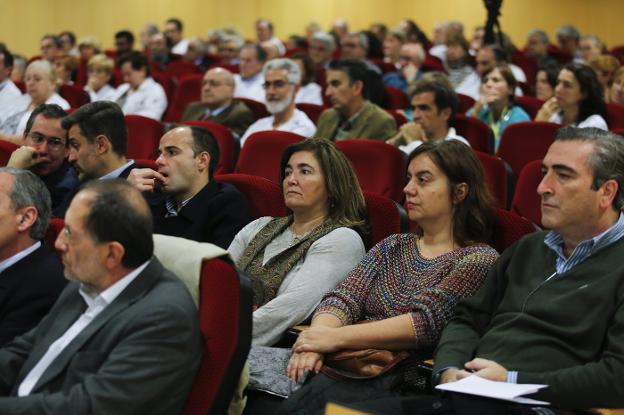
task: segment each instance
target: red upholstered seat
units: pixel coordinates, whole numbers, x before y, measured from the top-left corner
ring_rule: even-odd
[[[239,145],[237,140],[233,136],[230,130],[225,126],[209,121],[188,121],[183,123],[186,125],[195,125],[206,129],[212,133],[218,144],[220,152],[219,162],[214,173],[219,174],[232,173],[234,170]]]
[[[459,105],[458,112],[464,114],[474,105],[475,101],[472,97],[459,93],[457,94],[459,101]]]
[[[511,211],[521,216],[526,218],[535,224],[543,227],[541,221],[541,199],[537,192],[537,188],[542,179],[541,164],[542,160],[541,159],[528,162],[522,170],[517,181],[511,207]]]
[[[504,209],[507,205],[508,195],[508,186],[507,173],[505,167],[505,163],[499,158],[483,152],[475,151],[475,153],[483,168],[487,185],[497,202],[499,207]]]
[[[127,154],[128,158],[152,159],[156,159],[159,142],[161,137],[164,133],[164,127],[162,123],[150,118],[137,115],[126,115],[125,117],[128,129],[128,149]]]
[[[494,147],[494,139],[493,134],[489,126],[482,121],[474,117],[467,116],[458,112],[455,116],[454,126],[457,133],[465,138],[473,149],[482,152],[492,154]]]
[[[290,145],[301,141],[305,138],[294,133],[272,130],[270,131],[263,131],[254,133],[249,136],[241,150],[236,166],[235,172],[259,176],[266,178],[276,183],[280,183],[280,164],[283,151]]]
[[[171,122],[175,122],[179,121],[187,105],[192,102],[200,100],[203,75],[201,74],[188,74],[179,79],[179,83],[173,100],[170,104],[164,118],[165,121]]]
[[[198,66],[191,62],[186,61],[181,59],[170,62],[167,66],[165,72],[168,75],[172,78],[178,80],[185,76],[195,74],[202,74],[202,73]]]
[[[518,96],[514,98],[517,105],[526,111],[529,116],[533,119],[535,118],[544,101],[532,96],[525,95],[523,96]]]
[[[384,110],[389,113],[394,118],[397,128],[399,128],[404,124],[408,123],[408,119],[402,113],[397,110],[389,109]]]
[[[262,102],[259,102],[251,99],[245,98],[237,98],[242,102],[252,111],[256,120],[267,117],[270,115],[265,106]]]
[[[610,129],[617,129],[624,128],[624,106],[616,104],[607,104],[607,123]]]
[[[138,169],[139,168],[149,168],[153,170],[157,170],[159,168],[154,160],[146,159],[134,158],[136,159],[133,159]]]
[[[326,109],[323,105],[319,105],[307,103],[299,103],[295,105],[299,110],[303,111],[314,124],[317,123],[321,113]]]
[[[407,232],[409,225],[407,215],[404,208],[389,198],[368,192],[364,192],[369,222],[371,227],[371,233],[369,239],[371,247],[391,235],[403,232]]]
[[[6,166],[9,160],[11,155],[19,146],[8,141],[4,140],[0,140],[0,166]]]
[[[387,97],[388,109],[404,109],[409,106],[409,102],[407,97],[405,93],[400,89],[388,86],[384,86],[384,91]]]
[[[78,108],[90,101],[89,96],[80,86],[69,84],[62,84],[59,89],[59,95],[68,101],[68,102],[72,108]]]
[[[265,216],[280,217],[285,216],[287,213],[282,191],[279,185],[269,180],[262,177],[243,174],[224,174],[214,176],[217,181],[230,183],[236,187],[246,198],[250,208],[253,219]]]
[[[234,74],[239,73],[239,65],[237,64],[231,64],[224,62],[218,62],[209,66],[209,70],[214,68],[219,67],[226,69],[232,73]]]
[[[496,214],[494,228],[494,233],[493,237],[494,247],[500,254],[508,247],[527,234],[534,232],[536,228],[531,222],[524,218],[519,216],[513,212],[511,212],[501,209],[499,209]]]
[[[48,220],[48,227],[46,231],[45,240],[49,245],[50,247],[54,247],[55,242],[58,236],[62,230],[64,226],[64,219],[57,218],[53,218]]]
[[[377,140],[352,139],[336,142],[337,147],[342,150],[350,161],[357,176],[362,190],[371,193],[387,197],[399,203],[403,200],[403,188],[405,184],[406,161],[405,156],[400,150],[393,146]]]
[[[204,344],[201,364],[183,412],[184,415],[226,414],[234,390],[238,384],[240,375],[251,345],[252,295],[251,286],[246,276],[240,275],[232,264],[222,259],[214,259],[203,262],[201,273],[199,301],[199,324]]]

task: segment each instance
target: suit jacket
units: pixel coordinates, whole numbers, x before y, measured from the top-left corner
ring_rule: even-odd
[[[234,99],[230,106],[216,116],[211,116],[205,120],[220,124],[228,128],[239,138],[240,138],[251,124],[255,121],[255,117],[252,111],[243,103],[238,100]],[[201,102],[191,102],[185,109],[182,116],[182,121],[201,120],[208,109],[207,105]]]
[[[67,196],[67,194],[71,193],[78,187],[79,183],[76,171],[66,160],[59,169],[46,176],[40,176],[40,177],[46,186],[51,196],[53,215],[57,216],[58,214],[57,209],[62,209],[60,207]]]
[[[166,196],[145,194],[152,211],[154,222],[154,232],[167,235],[181,237],[201,242],[209,242],[226,249],[240,229],[251,221],[251,215],[246,199],[235,187],[228,183],[220,183],[212,180],[180,209],[177,216],[165,217],[167,212],[166,205]]]
[[[63,274],[63,268],[57,253],[44,243],[39,248],[0,273],[0,346],[5,345],[15,337],[28,331],[37,325],[50,309],[57,299],[67,282]]]
[[[366,101],[362,110],[351,127],[347,136],[341,139],[352,138],[365,138],[385,141],[396,133],[396,124],[392,116],[376,105],[368,101]],[[334,140],[340,125],[344,120],[340,112],[333,108],[322,111],[322,113],[317,123],[317,130],[314,138],[325,138]]]
[[[153,258],[148,265],[63,351],[44,372],[29,396],[15,397],[18,386],[47,350],[77,319],[85,309],[85,303],[78,291],[79,285],[76,281],[68,284],[49,314],[37,327],[0,350],[0,393],[13,395],[0,398],[0,414],[171,414],[180,413],[191,387],[201,359],[201,339],[198,323],[198,313],[186,288],[176,276],[164,268],[157,259]]]

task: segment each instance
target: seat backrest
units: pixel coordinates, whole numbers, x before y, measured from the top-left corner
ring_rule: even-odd
[[[307,103],[299,103],[295,105],[299,110],[303,111],[314,124],[317,124],[319,118],[321,113],[326,109],[323,105],[319,105]]]
[[[536,231],[535,226],[527,219],[519,216],[513,212],[499,209],[496,214],[494,226],[494,233],[493,237],[494,247],[500,254],[508,247],[525,235]]]
[[[153,170],[157,170],[159,168],[154,160],[147,159],[143,159],[135,158],[134,161],[137,168],[149,168]]]
[[[225,62],[217,62],[212,64],[209,66],[209,70],[214,68],[219,67],[226,69],[230,72],[234,74],[238,74],[240,69],[238,64],[232,64]]]
[[[368,217],[371,229],[371,233],[369,239],[369,246],[371,247],[391,235],[408,231],[409,224],[407,215],[404,208],[389,198],[368,192],[363,192],[366,204]]]
[[[610,129],[615,129],[624,128],[624,106],[612,103],[606,104],[607,108],[607,123]]]
[[[178,80],[182,77],[186,75],[195,74],[201,74],[201,71],[198,66],[191,62],[186,61],[181,59],[170,62],[167,66],[165,72],[172,78]]]
[[[536,116],[544,101],[532,96],[525,95],[523,96],[518,96],[514,98],[517,105],[524,109],[531,118],[531,119],[535,119]]]
[[[170,105],[164,119],[169,122],[176,122],[180,120],[184,110],[189,103],[200,100],[201,96],[201,88],[203,76],[202,74],[188,74],[178,79],[179,81],[178,86],[173,101]]]
[[[232,264],[218,258],[206,261],[202,265],[199,302],[199,318],[200,328],[204,342],[202,361],[183,411],[183,415],[225,414],[237,384],[251,345],[252,297],[251,286],[246,276],[240,275]]]
[[[406,161],[404,153],[394,146],[375,140],[351,139],[336,142],[337,147],[342,150],[350,161],[357,176],[362,190],[384,196],[400,203],[403,198],[403,188],[405,184]]]
[[[305,139],[304,137],[294,133],[272,130],[258,132],[251,134],[247,139],[244,146],[242,148],[236,165],[235,172],[259,176],[266,178],[276,183],[280,183],[280,165],[282,154],[287,147]]]
[[[72,108],[78,108],[85,104],[89,102],[89,94],[80,87],[76,85],[66,84],[62,84],[59,89],[59,95],[63,97],[69,103]]]
[[[538,226],[543,227],[541,223],[541,201],[540,197],[537,193],[537,188],[542,179],[541,164],[541,159],[528,162],[522,170],[518,178],[515,189],[511,207],[511,211],[521,216],[526,218]]]
[[[253,113],[256,120],[267,117],[270,115],[265,106],[262,102],[257,101],[247,98],[238,97],[237,99],[245,104]]]
[[[469,96],[464,94],[459,93],[457,94],[459,101],[459,105],[458,112],[464,114],[470,109],[471,109],[475,102],[473,98]]]
[[[157,151],[160,139],[164,133],[164,127],[162,123],[150,118],[137,115],[125,115],[128,131],[128,143],[127,158],[133,158],[150,159],[154,160],[157,156]]]
[[[431,55],[427,54],[423,63],[421,66],[421,70],[424,72],[428,72],[433,71],[438,72],[447,73],[446,69],[443,64],[441,60],[436,56]]]
[[[487,185],[497,202],[498,207],[505,209],[507,207],[508,193],[508,185],[507,174],[504,163],[500,158],[483,152],[475,151],[475,153],[483,168]]]
[[[265,216],[280,217],[285,216],[287,212],[281,187],[277,184],[263,177],[235,173],[233,174],[221,174],[215,176],[215,180],[232,184],[245,196],[251,211],[252,218],[255,219]]]
[[[547,122],[521,122],[507,126],[502,135],[497,154],[501,158],[509,164],[516,178],[519,176],[521,170],[528,162],[543,158],[554,139],[555,133],[562,126],[558,124]]]
[[[384,110],[391,115],[394,119],[396,124],[397,129],[408,122],[408,120],[405,115],[400,112],[397,110],[389,109]]]
[[[384,86],[384,91],[387,98],[387,109],[406,109],[409,105],[409,101],[405,93],[400,89],[388,86]]]
[[[494,144],[494,136],[489,126],[482,121],[476,118],[457,113],[455,116],[454,126],[458,135],[462,136],[469,142],[471,147],[475,150],[490,154],[493,154]]]
[[[170,104],[174,100],[176,86],[172,78],[167,74],[163,72],[156,71],[152,71],[151,74],[153,79],[160,84],[163,88],[166,95],[168,104]]]
[[[15,150],[19,148],[19,146],[11,142],[4,140],[0,140],[0,166],[6,166],[12,154]]]
[[[48,227],[45,235],[45,239],[48,243],[50,247],[54,247],[54,244],[58,236],[62,230],[64,226],[64,219],[56,218],[52,218],[48,220]]]
[[[232,173],[234,170],[236,159],[239,149],[239,143],[233,136],[230,130],[225,126],[209,121],[187,121],[182,123],[188,125],[192,125],[204,128],[211,132],[218,144],[220,153],[219,162],[215,170],[214,174],[221,174]]]

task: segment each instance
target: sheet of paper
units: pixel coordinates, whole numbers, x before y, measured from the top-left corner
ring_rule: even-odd
[[[534,393],[548,385],[526,384],[517,384],[492,381],[474,375],[465,378],[460,381],[437,385],[436,389],[447,391],[462,393],[516,402],[523,404],[542,405],[549,405],[548,402],[521,397],[524,395]]]

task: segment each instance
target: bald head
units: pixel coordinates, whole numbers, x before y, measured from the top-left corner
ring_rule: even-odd
[[[209,70],[205,74],[202,82],[201,99],[210,109],[215,109],[229,105],[233,97],[235,85],[234,79],[232,73],[223,68],[218,67]]]

